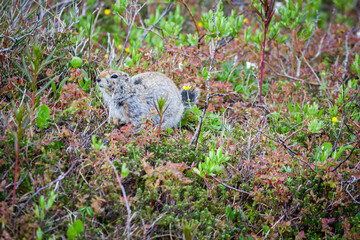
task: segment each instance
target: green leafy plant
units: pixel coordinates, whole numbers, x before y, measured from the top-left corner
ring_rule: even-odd
[[[44,220],[46,212],[46,211],[50,210],[57,197],[57,195],[53,190],[52,192],[51,190],[50,195],[47,201],[45,201],[45,198],[42,194],[39,199],[39,203],[36,205],[35,206],[35,210],[34,208],[35,215],[40,221]]]
[[[226,17],[223,11],[223,5],[221,1],[218,7],[219,7],[218,11],[215,13],[215,17],[216,27],[213,20],[214,11],[210,10],[206,13],[202,13],[201,21],[208,32],[207,34],[206,41],[207,43],[211,38],[215,38],[217,36],[221,38],[229,36],[236,36],[241,29],[242,29],[243,25],[244,15],[236,16],[236,11],[232,11],[229,17]]]
[[[127,57],[125,61],[125,66],[130,68],[130,67],[134,66],[139,67],[141,56],[142,58],[142,53],[138,51],[141,45],[141,41],[139,40],[137,41],[132,41],[130,44],[131,47],[130,48],[129,52],[130,56]]]
[[[209,154],[210,155],[205,157],[205,162],[201,163],[201,161],[198,165],[198,168],[194,167],[193,170],[196,174],[203,178],[207,176],[215,176],[215,173],[220,174],[222,170],[223,166],[223,162],[224,163],[230,159],[230,158],[227,154],[222,152],[222,148],[218,148],[216,152],[214,150],[210,150]]]
[[[91,207],[83,207],[79,209],[79,212],[85,217],[87,216],[94,217],[94,213]]]
[[[156,104],[154,99],[153,102],[157,113],[159,117],[159,121],[158,136],[158,144],[160,139],[161,126],[163,121],[164,115],[169,106],[170,105],[165,106],[168,99],[168,93],[166,96],[162,96],[158,99],[155,101],[157,101]]]
[[[91,80],[88,76],[87,72],[86,71],[82,69],[81,72],[83,76],[79,81],[80,87],[86,91],[88,91],[90,89],[91,85]]]
[[[159,26],[163,29],[164,37],[166,38],[170,37],[177,36],[179,35],[182,29],[182,25],[184,22],[184,17],[181,15],[180,10],[180,5],[177,5],[175,10],[174,12],[170,12],[168,17],[166,21],[165,19],[161,21],[160,20]]]
[[[113,10],[118,13],[121,14],[123,14],[126,8],[129,4],[129,1],[127,0],[120,0],[116,1],[116,3],[112,5]]]
[[[84,227],[82,221],[78,219],[79,220],[74,221],[71,225],[69,225],[67,232],[67,236],[69,240],[79,239],[81,233],[84,231]]]
[[[42,105],[39,110],[38,113],[36,120],[37,126],[41,129],[41,133],[47,124],[50,117],[50,110],[48,106],[46,105]]]
[[[183,232],[183,236],[185,240],[190,240],[194,239],[193,236],[195,236],[197,228],[201,225],[200,224],[198,221],[191,219],[193,220],[188,221],[185,219],[183,219],[181,223],[181,228]]]
[[[318,161],[325,162],[328,158],[329,155],[332,151],[333,146],[331,143],[327,142],[324,142],[319,150],[318,148],[315,154],[315,159]],[[336,162],[340,157],[341,157],[345,150],[349,149],[353,149],[354,147],[350,145],[346,145],[348,146],[342,146],[334,151],[331,156]]]
[[[20,141],[23,137],[25,132],[31,125],[30,121],[31,117],[29,111],[30,110],[23,107],[18,108],[13,104],[14,123],[15,127],[9,127],[14,138],[15,160],[14,178],[13,199],[13,205],[15,204],[15,200],[17,183],[17,178],[19,166],[20,142]]]
[[[259,91],[259,103],[262,104],[262,90],[264,71],[265,60],[265,56],[267,37],[268,30],[274,14],[275,13],[274,8],[275,0],[263,0],[265,1],[260,1],[261,5],[261,11],[257,10],[257,8],[253,6],[254,9],[261,21],[263,29],[262,41],[261,50],[262,54],[261,57],[260,70]]]
[[[357,73],[357,76],[360,76],[360,59],[359,54],[356,54],[355,57],[354,62],[353,60],[352,66],[353,70]]]
[[[44,69],[47,66],[58,59],[58,57],[54,58],[53,56],[55,53],[56,48],[52,51],[45,57],[44,50],[42,46],[35,41],[32,46],[26,45],[25,52],[22,57],[22,67],[19,63],[15,62],[17,66],[26,77],[26,79],[30,84],[30,88],[32,92],[31,97],[31,114],[30,123],[32,123],[34,114],[34,110],[36,106],[36,100],[40,95],[55,79],[55,78],[47,82],[43,85],[41,89],[37,89],[40,82],[46,81],[51,78],[54,74],[42,79],[39,81],[38,77]],[[29,63],[31,67],[27,67]]]
[[[308,124],[309,131],[312,133],[317,133],[322,129],[326,126],[325,125],[324,122],[320,120],[317,118],[312,118]]]
[[[97,139],[96,135],[92,135],[92,144],[93,148],[94,148],[99,151],[104,148],[106,147],[102,144],[102,140],[100,139],[97,140]]]
[[[128,175],[130,171],[126,166],[126,163],[123,163],[121,169],[121,176],[122,178],[126,178]]]
[[[11,239],[44,239],[55,238],[84,239],[134,239],[153,238],[214,239],[359,239],[359,177],[356,170],[359,165],[359,85],[360,63],[356,25],[357,14],[353,0],[337,1],[275,1],[273,16],[270,21],[272,0],[254,0],[238,7],[232,6],[235,1],[222,1],[212,4],[208,1],[163,0],[155,1],[118,0],[108,4],[93,0],[73,4],[57,1],[27,1],[5,0],[0,7],[0,189],[1,237]],[[181,126],[160,132],[148,121],[138,129],[130,125],[118,126],[106,121],[109,113],[105,102],[95,89],[98,72],[108,68],[123,70],[132,76],[145,72],[161,72],[173,80],[176,86],[190,86],[202,89],[198,104],[185,112]],[[168,102],[159,104],[154,98],[154,109],[150,110],[155,123],[159,122],[161,111],[165,111]],[[257,105],[261,70],[263,74],[262,96],[267,101]],[[194,136],[198,136],[196,148],[188,147]],[[51,188],[59,190],[58,197],[54,198]],[[201,118],[202,125],[198,132],[196,126]]]

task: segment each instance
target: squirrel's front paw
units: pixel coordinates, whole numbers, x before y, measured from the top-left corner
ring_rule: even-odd
[[[120,121],[120,119],[114,118],[113,120],[113,124],[117,127],[119,127],[125,124],[124,122]]]

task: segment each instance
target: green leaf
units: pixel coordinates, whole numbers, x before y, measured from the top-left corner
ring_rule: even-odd
[[[330,153],[332,149],[332,144],[327,142],[325,142],[324,144],[323,142],[321,149],[322,149],[322,153],[321,160],[322,162],[326,161],[328,156]]]
[[[41,209],[41,213],[40,220],[42,221],[44,219],[45,215],[45,210],[43,209]]]
[[[79,219],[75,221],[72,225],[74,229],[75,229],[77,234],[78,234],[82,233],[84,229],[82,221]]]
[[[42,210],[43,209],[45,208],[45,202],[44,197],[45,196],[41,195],[39,200],[39,204]]]
[[[43,232],[40,227],[39,227],[36,232],[36,240],[42,240],[43,238]]]
[[[123,178],[127,177],[129,173],[129,169],[126,167],[126,163],[123,163],[122,165],[121,174],[122,179]]]
[[[46,105],[42,105],[39,112],[37,117],[36,120],[37,125],[42,129],[43,129],[44,125],[46,125],[50,117],[50,110],[48,106]]]
[[[55,83],[52,81],[51,82],[51,87],[52,89],[54,94],[56,94],[56,90],[57,91]]]
[[[39,206],[37,205],[35,205],[35,210],[34,208],[35,215],[38,219],[40,215],[39,209]]]
[[[72,240],[76,238],[77,234],[76,230],[75,229],[71,224],[68,228],[67,232],[67,236],[69,240]]]
[[[112,5],[113,10],[119,14],[123,14],[123,13],[126,8],[128,4],[128,1],[126,0],[121,0]]]
[[[263,230],[264,234],[268,234],[267,233],[270,229],[270,227],[266,225],[263,225]]]
[[[200,175],[200,173],[199,169],[198,169],[194,167],[193,170],[197,175]]]
[[[51,84],[51,85],[54,92],[54,87],[56,91],[55,83],[54,85],[54,79],[55,81],[56,77],[54,77],[44,85],[41,89],[36,92],[36,96],[40,95],[45,89],[47,89],[50,84]],[[53,73],[52,77],[54,75]]]
[[[227,206],[225,210],[226,215],[229,220],[233,220],[233,212],[230,206]]]
[[[356,54],[355,57],[355,59],[352,65],[352,66],[354,70],[358,75],[359,78],[360,76],[360,58],[358,54]]]
[[[51,191],[50,196],[47,202],[46,206],[46,210],[50,209],[52,206],[57,196],[54,191]]]
[[[346,149],[353,149],[353,146],[349,145],[345,146],[341,146],[338,151],[335,151],[332,156],[335,160],[338,160],[343,153]]]

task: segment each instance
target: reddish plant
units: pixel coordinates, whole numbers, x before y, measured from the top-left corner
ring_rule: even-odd
[[[259,92],[259,102],[261,105],[262,101],[262,86],[264,71],[265,58],[266,44],[266,35],[268,31],[270,24],[270,23],[275,12],[274,9],[275,0],[260,0],[261,5],[262,9],[260,13],[259,10],[258,10],[252,5],[255,11],[260,18],[263,25],[263,35],[261,51],[261,58],[260,71]]]

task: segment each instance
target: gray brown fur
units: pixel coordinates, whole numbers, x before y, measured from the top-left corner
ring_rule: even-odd
[[[147,72],[136,75],[130,78],[126,73],[110,69],[102,72],[97,80],[99,88],[103,94],[104,100],[110,111],[110,115],[116,123],[120,122],[125,123],[131,122],[133,125],[138,126],[142,123],[144,118],[151,117],[155,125],[159,125],[160,119],[159,114],[152,114],[155,110],[155,105],[160,97],[168,97],[165,106],[167,106],[162,124],[162,129],[177,127],[185,109],[189,108],[188,94],[190,101],[190,105],[196,104],[198,99],[199,91],[195,88],[192,90],[180,92],[172,80],[161,73],[155,72]],[[119,78],[110,78],[115,74]]]
[[[103,95],[104,101],[108,107],[112,98],[112,94],[114,93],[116,83],[121,79],[123,81],[127,81],[131,78],[130,77],[127,73],[118,71],[112,69],[108,69],[101,72],[97,79],[97,84],[99,88]],[[111,78],[114,74],[118,75],[118,78]]]

